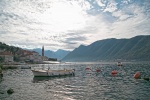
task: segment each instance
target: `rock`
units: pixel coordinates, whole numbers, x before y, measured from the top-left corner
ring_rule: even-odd
[[[0,91],[0,94],[4,94],[4,93]]]
[[[144,77],[143,79],[149,81],[149,78],[148,77]]]
[[[10,88],[10,89],[7,90],[7,93],[10,94],[14,93],[14,90]]]
[[[0,77],[3,77],[3,75],[4,74],[0,73]]]

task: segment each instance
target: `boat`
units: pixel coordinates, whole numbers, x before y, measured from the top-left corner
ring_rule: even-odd
[[[44,63],[49,64],[60,64],[60,62],[58,61],[43,61]]]
[[[31,66],[24,65],[19,67],[21,67],[21,69],[31,69]]]
[[[41,70],[43,69],[39,70],[33,69],[34,70],[30,70],[32,71],[34,76],[36,77],[36,76],[40,77],[38,76],[60,76],[73,75],[75,74],[75,69],[70,69],[56,70],[49,70],[51,69],[45,70]]]
[[[118,61],[117,66],[122,66],[122,64],[123,63],[119,62]]]

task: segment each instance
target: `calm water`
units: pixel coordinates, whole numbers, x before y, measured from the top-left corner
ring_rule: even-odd
[[[142,75],[143,78],[144,74],[150,78],[150,63],[142,63],[144,64],[136,63],[123,63],[123,67],[119,67],[114,63],[109,63],[105,62],[107,63],[76,63],[57,65],[35,65],[31,67],[37,68],[42,67],[46,68],[49,67],[53,69],[74,68],[76,70],[75,75],[76,76],[59,77],[43,78],[45,77],[39,78],[34,78],[32,73],[30,69],[11,69],[3,71],[4,75],[4,76],[1,82],[0,83],[0,100],[150,100],[150,81],[142,80],[144,79],[139,79],[137,80],[133,78],[133,76],[136,71],[140,71]],[[9,96],[6,91],[10,88],[14,89],[15,92]],[[118,72],[117,76],[112,76],[111,73],[112,70],[117,70]],[[101,69],[100,73],[95,72],[96,67]],[[93,71],[88,71],[84,69],[88,67],[92,69]]]

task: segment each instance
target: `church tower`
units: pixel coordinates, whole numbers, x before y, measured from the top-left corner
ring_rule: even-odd
[[[42,46],[42,57],[44,57],[44,46]]]

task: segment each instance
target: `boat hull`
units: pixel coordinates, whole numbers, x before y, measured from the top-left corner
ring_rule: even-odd
[[[37,77],[42,76],[47,76],[45,77],[50,76],[61,76],[70,75],[74,75],[75,71],[73,70],[32,70],[34,76],[39,76]]]

